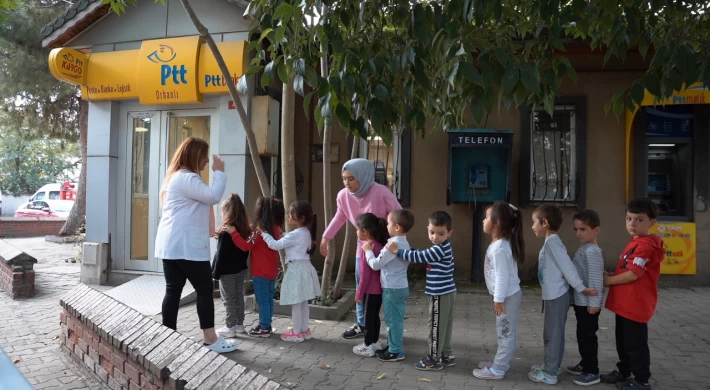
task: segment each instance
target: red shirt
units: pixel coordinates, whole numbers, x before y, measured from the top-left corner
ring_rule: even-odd
[[[243,239],[236,231],[231,234],[232,239],[235,245],[240,249],[244,251],[251,251],[250,259],[252,276],[265,278],[269,280],[276,280],[279,268],[279,256],[278,252],[270,249],[263,240],[261,234],[255,229],[247,240]],[[278,241],[281,232],[278,226],[273,226],[274,238]]]
[[[658,290],[657,286],[661,264],[665,255],[662,239],[655,235],[648,235],[632,239],[623,251],[613,275],[618,275],[631,270],[639,279],[629,283],[610,286],[606,304],[606,308],[620,316],[641,323],[648,323],[655,312],[658,296]]]

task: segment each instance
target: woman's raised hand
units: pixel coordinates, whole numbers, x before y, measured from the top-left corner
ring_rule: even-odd
[[[217,154],[213,154],[213,159],[212,170],[215,171],[224,171],[224,160]]]

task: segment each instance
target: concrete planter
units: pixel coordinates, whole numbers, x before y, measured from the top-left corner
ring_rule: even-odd
[[[344,295],[330,306],[310,305],[310,318],[322,320],[339,320],[344,317],[355,304],[355,290],[344,290]],[[276,315],[291,316],[291,307],[288,305],[280,305],[278,300],[275,300],[274,313]],[[258,312],[258,307],[254,295],[249,295],[245,297],[246,309],[254,312]]]

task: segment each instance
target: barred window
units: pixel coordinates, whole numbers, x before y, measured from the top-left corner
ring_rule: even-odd
[[[578,193],[576,116],[575,105],[557,105],[552,116],[542,109],[536,109],[531,114],[531,119],[530,181],[530,201],[535,202],[570,203],[575,205]]]
[[[388,186],[395,195],[403,207],[407,207],[409,203],[410,155],[411,157],[411,132],[406,130],[403,134],[395,135],[391,145],[387,146],[379,136],[373,135],[369,136],[367,141],[360,139],[359,152],[360,157],[372,161],[375,168],[375,181],[380,184]]]

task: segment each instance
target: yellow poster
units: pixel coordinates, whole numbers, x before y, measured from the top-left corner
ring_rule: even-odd
[[[649,233],[657,235],[662,238],[666,252],[664,260],[661,266],[661,274],[683,274],[687,275],[696,274],[696,227],[695,223],[673,223],[659,222],[652,227]]]
[[[202,97],[198,90],[198,59],[201,40],[199,36],[173,38],[171,39],[146,41],[142,42],[138,62],[138,83],[139,99],[141,104],[195,103],[200,102]]]
[[[87,73],[86,71],[88,62],[86,54],[72,48],[58,48],[52,50],[49,57],[49,68],[53,76],[59,80],[76,85],[86,85]]]

